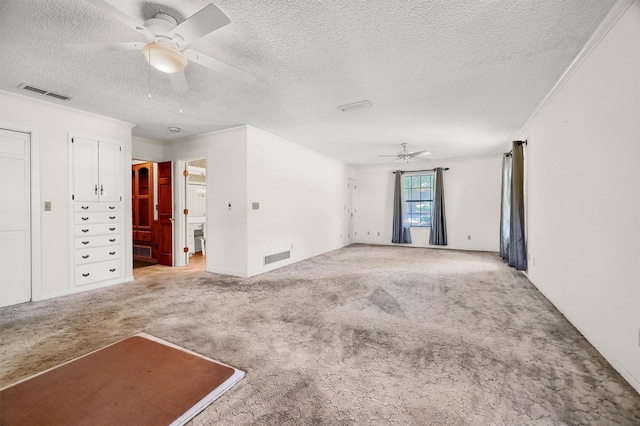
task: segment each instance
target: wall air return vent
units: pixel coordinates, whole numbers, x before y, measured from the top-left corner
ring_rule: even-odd
[[[264,264],[265,266],[272,263],[286,259],[290,259],[290,251],[287,251],[279,253],[265,256],[264,257]]]
[[[25,84],[21,84],[19,88],[47,96],[66,101],[71,99],[70,97],[53,92],[49,91],[29,85]]]
[[[134,245],[133,248],[133,253],[134,257],[137,257],[152,258],[151,247],[145,246]]]

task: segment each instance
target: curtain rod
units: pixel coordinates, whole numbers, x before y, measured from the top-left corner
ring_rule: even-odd
[[[400,172],[405,173],[422,172],[435,171],[435,169],[429,169],[425,170],[410,170],[402,171]],[[441,169],[445,171],[450,169],[447,167]],[[395,171],[391,172],[394,174],[397,172]]]
[[[512,141],[515,143],[519,145],[528,145],[528,140],[523,140],[525,141]],[[513,151],[514,150],[510,150],[509,152],[504,153],[505,156],[509,156],[512,155]]]

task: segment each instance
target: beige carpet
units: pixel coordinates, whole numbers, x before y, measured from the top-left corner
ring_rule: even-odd
[[[584,424],[595,425],[640,425],[640,397],[522,275],[504,265],[496,254],[408,248],[354,245],[247,280],[176,268],[148,267],[143,278],[129,284],[52,300],[0,309],[0,387],[135,333],[143,331],[244,370],[248,376],[191,422],[195,425],[273,425],[288,424],[345,425],[349,424],[468,425]]]

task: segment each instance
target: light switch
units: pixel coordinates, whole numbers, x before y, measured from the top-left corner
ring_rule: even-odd
[[[51,211],[51,202],[49,201],[45,201],[44,204],[44,211]]]

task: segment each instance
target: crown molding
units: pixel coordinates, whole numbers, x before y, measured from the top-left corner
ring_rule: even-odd
[[[573,75],[581,66],[615,25],[628,9],[636,0],[618,0],[614,5],[603,21],[599,25],[572,62],[557,82],[528,119],[517,134],[520,135],[529,127],[531,123],[547,106],[551,102]]]

